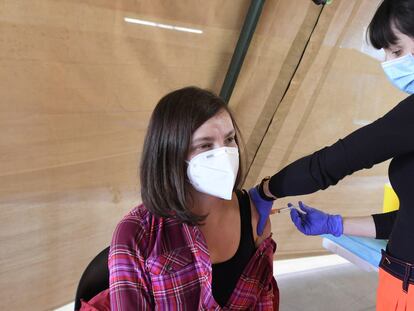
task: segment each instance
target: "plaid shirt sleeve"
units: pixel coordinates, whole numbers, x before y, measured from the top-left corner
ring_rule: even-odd
[[[145,261],[144,257],[147,246],[146,233],[137,219],[129,215],[122,220],[115,229],[111,244],[108,263],[110,274],[110,298],[111,310],[119,311],[134,310],[153,310],[153,299],[149,294],[151,291],[151,283],[145,272]]]

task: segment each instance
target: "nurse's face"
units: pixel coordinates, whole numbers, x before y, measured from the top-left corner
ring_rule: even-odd
[[[394,33],[398,39],[396,43],[392,45],[391,44],[388,48],[384,49],[386,57],[385,56],[385,61],[389,61],[406,55],[410,53],[414,55],[414,37],[410,37],[402,33],[397,29],[394,27],[392,28],[394,32]]]

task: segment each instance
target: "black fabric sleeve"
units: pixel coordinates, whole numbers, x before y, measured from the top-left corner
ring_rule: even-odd
[[[398,211],[393,211],[388,213],[376,214],[372,215],[375,224],[376,232],[376,239],[388,239],[391,233],[396,218],[398,214]]]
[[[269,188],[272,194],[279,198],[289,196],[309,194],[336,184],[344,177],[362,169],[370,168],[374,165],[399,155],[414,151],[414,94],[404,100],[381,118],[372,123],[353,132],[344,138],[331,145],[293,162],[271,177],[269,184]]]

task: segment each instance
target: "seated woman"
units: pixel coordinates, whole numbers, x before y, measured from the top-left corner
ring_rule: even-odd
[[[114,233],[109,256],[110,282],[110,303],[113,310],[278,310],[279,297],[276,282],[273,277],[272,260],[276,245],[270,235],[270,222],[266,224],[263,236],[257,236],[256,229],[259,217],[246,191],[240,190],[240,185],[244,178],[241,167],[242,162],[239,156],[240,134],[231,112],[221,98],[210,92],[196,87],[187,87],[170,93],[161,99],[153,112],[145,139],[140,170],[141,192],[143,204],[133,209],[118,225]]]

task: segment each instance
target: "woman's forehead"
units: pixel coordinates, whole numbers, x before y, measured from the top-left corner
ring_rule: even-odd
[[[218,134],[226,134],[234,129],[233,123],[229,113],[225,110],[222,110],[205,122],[198,128],[197,128],[193,134],[193,138],[195,139],[201,136],[213,134],[213,133]]]
[[[413,41],[413,38],[401,32],[395,24],[392,24],[391,27],[391,29],[393,33],[397,39],[397,40],[395,44],[396,45],[407,43]]]

